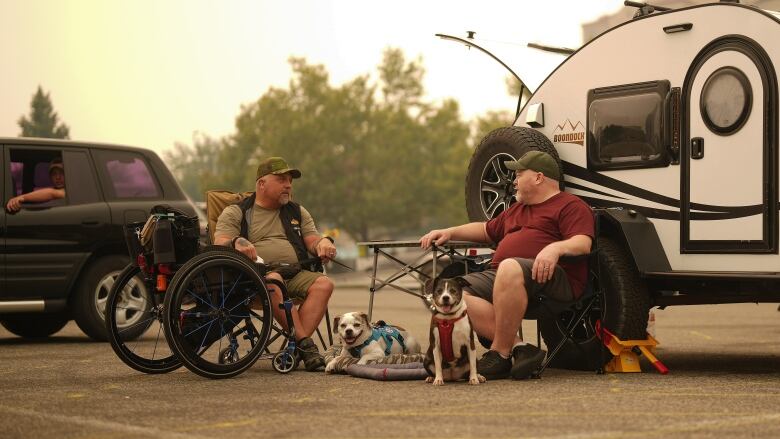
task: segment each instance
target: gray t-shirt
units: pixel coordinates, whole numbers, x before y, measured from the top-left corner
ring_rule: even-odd
[[[297,263],[298,259],[293,247],[287,239],[280,217],[280,211],[276,209],[267,209],[255,204],[252,209],[252,218],[249,226],[248,235],[249,241],[253,243],[259,256],[267,263]],[[240,235],[241,211],[239,205],[230,205],[223,210],[218,219],[214,236],[227,237],[234,237]],[[313,219],[307,210],[301,205],[301,227],[303,238],[318,233]]]

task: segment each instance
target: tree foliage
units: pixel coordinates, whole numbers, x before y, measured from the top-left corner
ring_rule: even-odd
[[[21,129],[20,137],[56,138],[65,139],[69,139],[69,127],[63,123],[58,121],[58,116],[53,107],[49,93],[44,93],[41,87],[39,86],[31,101],[31,107],[29,117],[23,116],[17,122]]]
[[[360,239],[396,236],[400,233],[416,233],[429,227],[455,224],[466,220],[462,184],[471,150],[468,146],[469,125],[461,120],[458,104],[452,99],[434,105],[424,100],[424,69],[420,59],[407,61],[400,49],[387,49],[377,70],[377,80],[363,74],[339,86],[330,85],[328,71],[321,65],[313,65],[300,58],[290,58],[293,76],[287,88],[271,88],[256,101],[242,107],[236,121],[236,133],[216,143],[197,139],[193,148],[180,145],[168,156],[171,162],[181,164],[177,174],[200,175],[200,189],[215,188],[234,190],[249,190],[253,189],[256,163],[263,157],[282,156],[302,171],[303,177],[296,181],[294,198],[306,206],[320,223],[341,228]],[[198,151],[199,147],[217,149],[212,152]],[[209,157],[200,161],[196,156]]]

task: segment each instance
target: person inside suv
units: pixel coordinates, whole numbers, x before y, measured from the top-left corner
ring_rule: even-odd
[[[65,182],[64,167],[61,158],[54,158],[49,165],[49,176],[53,187],[48,187],[40,189],[34,190],[30,192],[13,197],[7,202],[6,209],[9,213],[15,213],[19,211],[22,203],[43,203],[57,199],[61,199],[65,197]]]

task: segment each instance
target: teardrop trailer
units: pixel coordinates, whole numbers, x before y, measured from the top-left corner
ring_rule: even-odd
[[[776,68],[780,57],[780,14],[732,2],[713,3],[671,10],[626,1],[627,5],[640,7],[634,19],[610,29],[572,53],[532,93],[522,87],[515,125],[490,132],[477,146],[470,161],[466,181],[466,204],[471,221],[484,221],[502,212],[513,202],[512,175],[503,162],[516,159],[529,150],[540,149],[557,157],[564,175],[563,188],[587,201],[599,215],[600,233],[597,242],[602,279],[595,279],[605,292],[599,311],[577,334],[577,345],[569,343],[553,363],[563,367],[586,368],[581,347],[595,349],[599,343],[592,326],[599,317],[620,339],[644,338],[649,308],[679,305],[759,302],[780,303],[780,257],[778,250],[778,90]],[[548,345],[562,338],[556,322],[540,321],[540,330]],[[438,35],[471,46],[497,58],[469,39]]]

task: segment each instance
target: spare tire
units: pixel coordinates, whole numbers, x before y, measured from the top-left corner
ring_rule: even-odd
[[[467,173],[465,190],[467,213],[471,221],[485,221],[494,217],[514,203],[513,172],[507,169],[503,162],[517,159],[527,152],[533,150],[540,150],[553,156],[558,164],[563,176],[563,171],[558,153],[550,140],[542,133],[530,128],[513,126],[496,129],[485,136],[475,150],[470,161]],[[561,180],[561,190],[564,184]]]
[[[622,340],[645,339],[650,299],[646,286],[642,281],[632,259],[623,245],[609,237],[599,237],[597,242],[600,270],[590,269],[589,281],[601,295],[598,299],[594,308],[583,324],[574,329],[574,341],[568,340],[551,362],[551,367],[579,370],[592,370],[603,365],[610,357],[607,351],[601,347],[601,340],[597,337],[594,329],[596,321],[601,320],[603,325]],[[538,324],[548,350],[552,350],[564,337],[564,328],[571,314],[566,312],[557,319],[540,319]],[[596,358],[600,363],[594,364]]]

